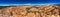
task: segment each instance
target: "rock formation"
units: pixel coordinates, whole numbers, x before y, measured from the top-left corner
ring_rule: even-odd
[[[54,5],[56,6],[49,5],[47,6],[37,6],[39,7],[34,6],[36,7],[32,6],[27,7],[29,6],[22,6],[12,7],[4,8],[2,9],[3,13],[3,17],[7,17],[11,16],[16,17],[59,17],[60,15],[60,7],[59,9],[60,6]]]

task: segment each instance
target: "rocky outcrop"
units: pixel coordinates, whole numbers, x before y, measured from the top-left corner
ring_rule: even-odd
[[[5,8],[2,9],[3,13],[3,17],[7,17],[11,16],[16,17],[59,17],[60,15],[59,16],[60,12],[60,7],[59,9],[60,6],[53,6],[49,5],[51,6],[37,6],[39,7],[33,6],[28,6],[30,7],[26,6],[22,6],[18,7],[20,6],[15,7],[11,7]]]

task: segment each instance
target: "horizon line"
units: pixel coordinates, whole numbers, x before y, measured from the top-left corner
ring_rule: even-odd
[[[4,6],[15,5],[48,5],[57,4],[59,3],[52,3],[40,4],[33,4],[27,3],[29,4],[0,4],[0,6]]]

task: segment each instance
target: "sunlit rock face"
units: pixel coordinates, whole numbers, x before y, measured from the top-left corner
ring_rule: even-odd
[[[12,13],[14,17],[24,17],[25,16],[27,12],[25,7],[13,7],[11,8],[10,9],[10,10]]]
[[[3,16],[4,17],[59,17],[60,15],[60,10],[59,6],[55,5],[54,6],[50,5],[46,6],[41,6],[35,7],[37,6],[33,7],[35,6],[20,6],[12,7],[4,8],[2,9],[3,13],[2,12]]]

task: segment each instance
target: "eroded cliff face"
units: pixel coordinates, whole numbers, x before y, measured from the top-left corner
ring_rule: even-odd
[[[15,7],[11,7],[5,8],[2,9],[3,15],[3,17],[59,17],[60,15],[60,7],[59,9],[60,6],[41,6],[37,7],[35,6],[36,7],[32,6],[27,7],[29,6],[23,6],[17,7],[19,6]]]

